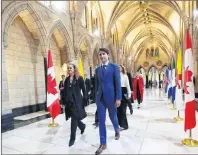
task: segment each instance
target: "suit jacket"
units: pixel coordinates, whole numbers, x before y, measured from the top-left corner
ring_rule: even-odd
[[[64,84],[62,80],[61,80],[59,84],[60,95],[61,100],[65,99],[64,98],[64,89],[62,90],[60,90],[60,88],[64,87]]]
[[[83,78],[80,76],[78,79],[74,78],[72,84],[72,90],[70,87],[70,77],[67,77],[64,84],[64,101],[65,99],[64,105],[65,103],[66,120],[72,115],[76,117],[76,118],[81,120],[82,119],[87,116],[84,108],[84,100],[86,100],[87,96],[86,92]],[[82,97],[81,91],[82,89],[83,95]],[[74,95],[72,96],[71,97],[71,92]]]
[[[99,104],[101,100],[102,99],[108,107],[113,106],[115,107],[115,101],[117,100],[121,100],[122,98],[121,90],[121,86],[120,71],[118,65],[109,62],[105,70],[104,74],[103,75],[102,66],[98,66],[100,67],[96,68],[95,79],[96,101],[97,104]]]
[[[87,92],[88,93],[91,89],[91,83],[90,79],[86,78],[85,83],[86,88]]]

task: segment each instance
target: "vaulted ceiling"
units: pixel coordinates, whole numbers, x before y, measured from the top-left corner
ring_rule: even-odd
[[[102,16],[104,28],[104,32],[106,37],[110,36],[110,31],[111,33],[113,28],[116,32],[118,40],[118,47],[121,48],[127,41],[128,49],[128,54],[135,58],[136,58],[141,51],[144,50],[150,46],[157,46],[170,57],[175,50],[176,47],[182,38],[182,20],[180,17],[181,10],[189,7],[189,2],[179,1],[96,1],[98,7],[99,5]],[[191,2],[193,6],[195,2]]]

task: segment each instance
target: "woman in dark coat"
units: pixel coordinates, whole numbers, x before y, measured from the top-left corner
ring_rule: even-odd
[[[68,75],[69,75],[66,79],[64,85],[64,89],[65,103],[64,101],[65,106],[65,110],[66,120],[68,120],[71,116],[71,132],[70,137],[69,146],[72,146],[73,145],[75,141],[76,135],[77,125],[81,131],[81,134],[83,134],[86,126],[81,120],[86,117],[86,113],[84,107],[83,102],[86,101],[86,92],[83,78],[80,76],[77,68],[75,65],[70,63],[69,65],[68,63]],[[83,92],[83,96],[82,97],[81,91]]]

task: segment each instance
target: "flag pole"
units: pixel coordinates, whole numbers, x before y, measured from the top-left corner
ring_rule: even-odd
[[[198,147],[198,141],[193,139],[192,136],[192,129],[190,129],[189,134],[189,138],[187,138],[182,140],[182,144],[190,147]]]
[[[173,118],[175,119],[173,120],[177,121],[181,121],[185,120],[181,117],[180,116],[179,109],[178,112],[178,116]]]
[[[48,127],[55,127],[59,126],[59,124],[54,122],[54,119],[52,117],[52,123],[49,124]]]
[[[173,110],[177,110],[175,106],[175,104],[171,104],[174,106],[170,109]]]
[[[59,125],[59,124],[54,122],[54,118],[56,118],[56,116],[60,114],[59,108],[60,108],[59,100],[57,96],[58,96],[57,93],[58,93],[57,90],[56,81],[55,77],[52,76],[55,75],[54,67],[53,65],[51,52],[52,51],[48,50],[48,62],[47,69],[48,67],[47,74],[47,92],[46,90],[47,94],[47,107],[49,112],[50,112],[52,120],[52,123],[49,124],[48,127],[55,127]],[[49,99],[48,101],[48,94],[49,94],[56,98],[55,100],[50,98]]]

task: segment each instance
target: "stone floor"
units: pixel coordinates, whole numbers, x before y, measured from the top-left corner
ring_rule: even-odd
[[[121,136],[119,141],[114,140],[114,130],[107,115],[107,141],[108,145],[103,154],[169,154],[198,154],[198,148],[192,148],[181,145],[181,140],[188,137],[188,133],[184,133],[184,122],[174,122],[173,117],[177,116],[177,111],[170,110],[171,106],[167,104],[167,99],[164,94],[163,90],[155,89],[146,89],[144,96],[144,101],[142,104],[140,109],[136,109],[138,104],[134,103],[134,114],[131,116],[127,110],[128,115],[129,129],[125,131],[121,131]],[[55,121],[59,123],[59,127],[53,128],[48,128],[48,125],[52,119],[47,119],[10,131],[2,134],[2,153],[5,154],[94,154],[99,145],[99,139],[98,128],[94,128],[92,125],[93,121],[94,123],[95,103],[87,107],[88,117],[82,121],[86,123],[87,127],[84,134],[80,136],[80,131],[77,129],[77,138],[75,143],[72,147],[68,147],[68,144],[70,132],[70,120],[66,122],[63,115],[59,115]],[[193,137],[198,140],[198,124],[197,127],[193,129]],[[181,110],[181,116],[184,117],[184,112]],[[197,121],[198,119],[198,113],[197,115]]]

